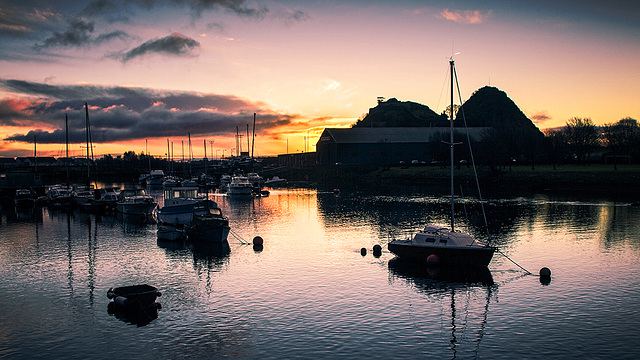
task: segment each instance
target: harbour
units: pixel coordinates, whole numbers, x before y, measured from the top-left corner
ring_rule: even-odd
[[[333,192],[306,188],[273,189],[268,197],[230,197],[220,194],[208,194],[228,218],[230,227],[242,240],[229,235],[229,253],[183,241],[158,241],[156,224],[126,220],[122,217],[39,207],[18,210],[13,203],[3,203],[0,220],[1,321],[3,340],[0,349],[1,358],[112,358],[123,353],[140,358],[364,358],[414,357],[511,359],[516,358],[635,358],[638,315],[638,263],[640,206],[605,198],[537,196],[486,199],[493,245],[535,275],[529,275],[498,253],[488,267],[489,277],[453,277],[457,274],[418,272],[401,265],[385,245],[392,239],[406,237],[429,222],[447,224],[448,198],[435,194],[411,192],[381,193],[350,191]],[[162,291],[157,317],[141,322],[109,313],[108,289],[133,284],[150,284]],[[467,216],[461,207],[458,227],[482,240],[487,240],[481,219]],[[542,266],[552,269],[551,281],[543,284],[535,274]],[[460,200],[471,215],[480,206],[476,200]],[[264,239],[263,249],[247,245],[256,235]],[[148,191],[162,205],[162,190]],[[382,253],[374,256],[372,247],[382,244]]]

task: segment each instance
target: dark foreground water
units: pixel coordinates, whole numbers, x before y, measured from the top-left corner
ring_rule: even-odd
[[[552,269],[552,281],[545,285],[536,276],[528,275],[501,254],[496,254],[487,273],[465,278],[445,273],[434,274],[416,270],[395,261],[384,245],[381,257],[373,257],[371,248],[424,226],[427,219],[446,225],[447,199],[430,196],[381,196],[359,193],[335,195],[308,190],[280,190],[265,198],[242,200],[214,197],[230,220],[232,230],[247,242],[259,234],[266,242],[261,252],[230,237],[231,252],[225,255],[179,243],[157,243],[155,225],[130,222],[113,217],[39,209],[17,212],[11,204],[3,204],[0,221],[0,358],[131,359],[229,358],[252,359],[330,358],[545,359],[636,359],[640,354],[637,344],[640,333],[640,207],[625,203],[613,203],[602,200],[571,200],[543,197],[489,200],[487,208],[493,240],[502,252],[536,275],[542,266]],[[146,283],[160,288],[162,309],[147,319],[129,318],[108,312],[107,290],[111,287]],[[460,227],[486,239],[477,202],[470,201],[457,213]],[[360,248],[368,248],[367,255],[361,256]]]

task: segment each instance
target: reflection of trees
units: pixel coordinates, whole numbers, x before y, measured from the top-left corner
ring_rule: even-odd
[[[444,197],[422,196],[377,196],[361,194],[355,194],[349,197],[344,196],[336,197],[331,194],[318,194],[319,214],[326,226],[334,227],[346,224],[365,223],[377,228],[379,238],[384,239],[391,237],[408,237],[428,223],[437,223],[448,227],[450,210],[449,198]],[[489,231],[492,237],[504,238],[513,233],[517,230],[516,226],[523,216],[527,216],[532,210],[523,211],[522,206],[500,204],[491,202],[485,206],[488,215]],[[479,202],[474,200],[464,199],[456,199],[456,227],[469,232],[480,239],[486,240],[487,233]]]

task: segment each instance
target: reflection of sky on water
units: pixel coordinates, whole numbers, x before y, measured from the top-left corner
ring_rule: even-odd
[[[228,252],[193,247],[188,243],[158,243],[153,224],[123,222],[119,217],[38,209],[21,217],[9,206],[0,212],[0,306],[7,310],[0,314],[3,354],[28,357],[44,353],[41,344],[54,344],[48,353],[86,359],[97,352],[111,358],[122,351],[158,358],[175,353],[196,357],[284,358],[295,357],[352,357],[525,358],[535,353],[548,358],[584,356],[615,348],[620,358],[631,353],[637,314],[629,311],[638,301],[638,225],[639,207],[596,201],[566,201],[546,197],[488,200],[486,208],[492,233],[504,253],[535,274],[544,265],[552,270],[552,282],[544,287],[535,276],[527,276],[501,254],[496,254],[489,268],[493,285],[471,278],[449,277],[411,271],[395,265],[385,246],[379,259],[370,254],[373,244],[384,244],[391,235],[407,234],[424,226],[428,217],[447,225],[448,199],[430,196],[393,196],[342,192],[339,196],[307,190],[274,190],[269,197],[239,200],[217,195],[212,197],[230,219],[231,229],[247,243],[259,234],[266,243],[260,252],[230,236]],[[108,314],[106,289],[134,283],[151,283],[163,292],[158,318],[139,328]],[[479,210],[478,201],[464,199],[469,220],[458,210],[459,227],[483,235],[483,218],[472,214]],[[364,257],[359,253],[362,246],[370,250]]]

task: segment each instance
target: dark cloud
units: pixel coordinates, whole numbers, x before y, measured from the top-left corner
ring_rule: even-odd
[[[37,45],[37,47],[75,46],[84,46],[89,44],[91,40],[91,34],[94,30],[94,23],[90,22],[88,23],[82,20],[72,20],[69,24],[69,28],[63,32],[54,32],[52,36],[44,40],[44,41],[41,45]]]
[[[534,114],[530,117],[532,121],[537,124],[542,124],[547,121],[551,119],[547,111],[541,111]]]
[[[173,55],[180,56],[189,55],[194,48],[199,48],[200,43],[179,33],[174,33],[166,37],[158,39],[150,40],[122,55],[121,59],[124,63],[137,57],[143,56],[152,53]]]
[[[114,13],[121,9],[129,6],[133,6],[145,10],[151,10],[155,8],[166,6],[175,6],[184,7],[190,10],[193,17],[200,17],[204,11],[225,10],[242,17],[248,17],[263,18],[270,10],[265,6],[253,6],[247,5],[245,0],[129,0],[121,1],[97,0],[89,4],[81,13],[83,16],[110,18],[115,20]],[[128,19],[127,15],[120,13],[121,19]]]
[[[144,138],[165,138],[185,136],[188,132],[195,136],[230,135],[234,134],[237,126],[243,127],[253,122],[253,112],[259,113],[257,128],[265,131],[289,124],[298,117],[294,115],[278,113],[267,108],[264,104],[228,95],[206,94],[191,92],[164,91],[141,88],[87,86],[58,86],[14,80],[0,80],[0,88],[10,91],[16,97],[38,98],[39,100],[21,101],[0,101],[0,124],[15,125],[26,120],[33,123],[48,127],[55,126],[59,130],[49,131],[31,130],[25,134],[15,134],[3,139],[7,141],[32,142],[35,134],[39,143],[64,143],[64,124],[65,114],[69,117],[70,143],[81,143],[85,141],[85,117],[84,102],[88,102],[92,136],[92,140],[97,143],[107,143]]]
[[[301,10],[286,10],[279,14],[279,17],[283,18],[287,24],[306,21],[310,19],[310,16],[305,12]]]

